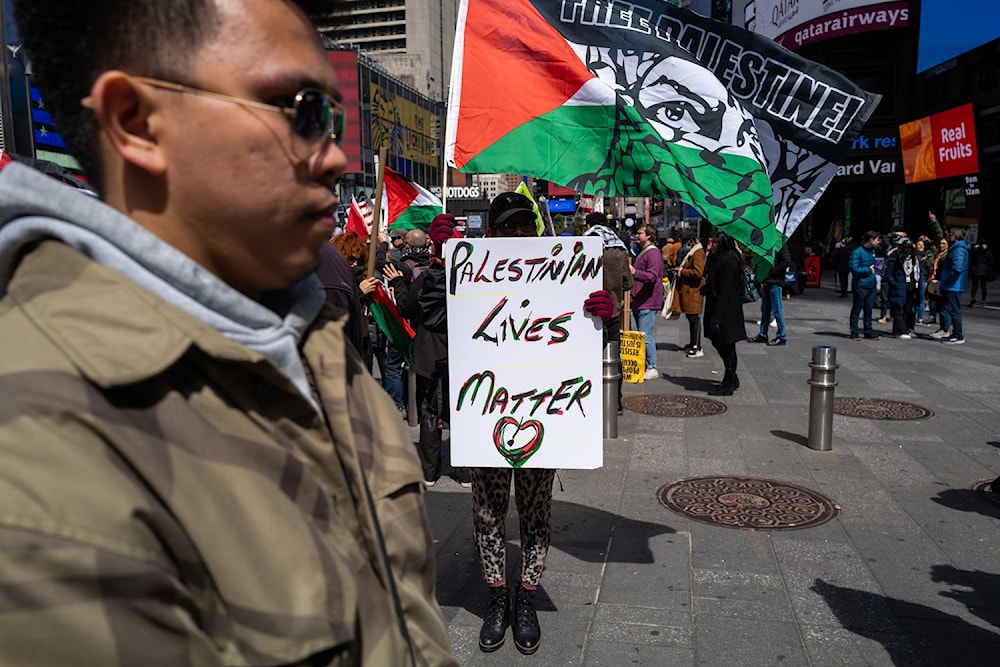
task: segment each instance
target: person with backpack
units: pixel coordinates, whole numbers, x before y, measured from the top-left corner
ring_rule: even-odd
[[[749,338],[749,342],[758,343],[765,343],[769,346],[785,346],[787,341],[787,332],[783,312],[783,291],[785,284],[785,276],[787,269],[792,265],[791,256],[786,244],[782,244],[776,256],[770,271],[761,286],[761,316],[758,335],[753,338]],[[768,328],[772,319],[776,322],[777,331],[774,339],[769,341],[767,334]]]

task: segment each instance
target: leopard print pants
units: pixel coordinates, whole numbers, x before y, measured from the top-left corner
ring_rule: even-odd
[[[519,519],[521,547],[521,582],[535,587],[539,584],[551,538],[551,505],[555,470],[547,469],[471,468],[475,538],[484,579],[489,586],[506,580],[506,535],[505,522],[509,505],[511,481],[513,476],[515,502]]]

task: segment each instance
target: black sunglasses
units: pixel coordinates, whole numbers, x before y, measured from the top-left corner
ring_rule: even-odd
[[[537,230],[537,223],[535,219],[528,219],[520,216],[520,220],[508,219],[496,224],[494,228],[502,234],[507,235],[511,234],[518,230],[525,234],[536,234]]]
[[[275,105],[236,97],[164,80],[146,77],[135,77],[135,79],[153,87],[173,92],[217,99],[247,107],[281,112],[291,119],[292,134],[308,142],[310,155],[327,138],[339,146],[342,142],[345,124],[345,112],[343,107],[327,93],[315,88],[305,88],[293,96],[288,105]],[[84,98],[83,105],[88,106],[89,98]]]

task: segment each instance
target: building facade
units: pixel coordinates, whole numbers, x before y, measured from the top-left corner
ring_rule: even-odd
[[[350,43],[379,61],[382,66],[410,88],[438,101],[445,100],[447,95],[459,0],[341,0],[339,9],[331,13],[328,18],[320,27],[320,32],[337,41]]]
[[[889,2],[882,0],[733,0],[733,23],[766,35],[799,54],[841,72],[867,90],[882,95],[882,101],[849,152],[837,175],[804,224],[806,238],[832,240],[848,232],[857,237],[869,229],[884,232],[901,230],[912,236],[930,232],[928,210],[947,225],[969,226],[970,233],[995,242],[1000,239],[993,217],[1000,204],[1000,67],[1000,4],[967,0],[917,0]]]

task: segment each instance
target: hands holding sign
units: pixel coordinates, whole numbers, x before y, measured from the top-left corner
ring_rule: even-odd
[[[608,291],[603,289],[592,292],[584,302],[583,307],[586,312],[603,320],[609,320],[613,315],[613,301],[611,295]]]
[[[440,256],[442,247],[445,241],[451,238],[458,236],[457,229],[453,216],[450,214],[440,214],[435,216],[430,225],[427,232],[429,237],[433,243],[434,255]]]

